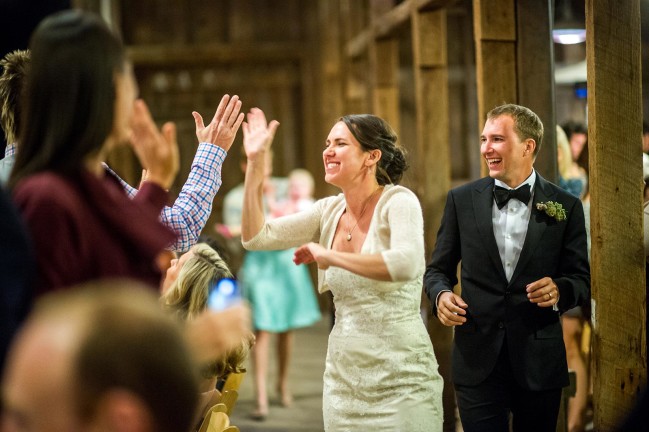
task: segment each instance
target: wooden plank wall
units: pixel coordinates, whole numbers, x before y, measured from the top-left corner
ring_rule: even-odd
[[[255,105],[264,109],[269,117],[278,119],[282,123],[275,140],[274,175],[286,175],[292,168],[301,167],[309,169],[319,181],[322,175],[320,144],[325,139],[317,129],[320,117],[319,64],[319,40],[317,3],[297,0],[268,1],[262,0],[205,0],[181,1],[143,0],[122,8],[114,1],[115,11],[120,11],[118,22],[140,86],[140,94],[148,104],[157,122],[172,120],[177,123],[179,144],[181,152],[181,170],[171,191],[175,197],[185,180],[197,146],[191,110],[201,112],[206,121],[210,120],[222,95],[226,93],[240,95],[245,112]],[[244,179],[239,167],[242,139],[240,132],[223,167],[223,185],[214,202],[214,210],[204,232],[213,234],[213,224],[221,219],[221,203],[226,192]],[[139,179],[139,166],[126,148],[110,157],[111,164],[133,184]],[[87,8],[97,8],[95,2],[86,0]]]
[[[535,166],[544,177],[553,182],[557,181],[554,80],[553,76],[554,66],[551,32],[553,19],[551,0],[474,0],[474,26],[476,49],[476,64],[478,93],[479,129],[482,130],[487,112],[496,106],[506,103],[516,103],[529,107],[539,116],[545,127],[543,150],[538,155]],[[483,163],[482,170],[483,175],[488,174]]]
[[[594,430],[617,430],[619,420],[634,406],[639,392],[646,382],[646,308],[645,263],[642,238],[642,160],[641,153],[642,117],[640,55],[640,15],[639,0],[620,2],[613,0],[588,0],[586,4],[588,88],[588,130],[589,140],[591,236],[592,241],[591,258],[593,342],[593,357]]]

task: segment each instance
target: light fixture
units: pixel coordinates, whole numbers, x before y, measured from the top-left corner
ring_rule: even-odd
[[[586,30],[582,28],[567,28],[563,29],[554,29],[552,32],[552,36],[555,43],[567,45],[581,43],[586,40]]]
[[[568,45],[581,43],[586,40],[585,19],[586,18],[577,13],[578,10],[585,11],[582,0],[578,2],[574,0],[555,0],[555,7],[554,22],[552,34],[553,41],[559,44]],[[580,8],[575,6],[575,2],[581,4]]]

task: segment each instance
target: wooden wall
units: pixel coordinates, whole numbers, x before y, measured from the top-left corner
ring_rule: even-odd
[[[316,82],[313,72],[317,51],[315,29],[316,3],[296,0],[195,0],[189,1],[144,0],[136,2],[113,3],[113,23],[120,31],[134,66],[141,97],[148,103],[156,122],[176,121],[181,155],[181,170],[172,189],[172,196],[178,193],[187,176],[197,145],[192,111],[197,110],[208,123],[224,93],[240,95],[245,112],[257,105],[270,117],[281,122],[275,141],[274,174],[282,176],[297,167],[309,168],[317,178],[322,176],[320,153],[307,150],[321,147],[317,144],[325,138],[314,133],[315,113],[313,107],[317,106]],[[222,199],[226,192],[244,179],[240,167],[242,136],[240,131],[223,167],[223,184],[215,200],[213,214],[204,231],[212,235],[213,223],[221,220]],[[140,169],[127,148],[112,156],[111,162],[129,181],[137,183]]]

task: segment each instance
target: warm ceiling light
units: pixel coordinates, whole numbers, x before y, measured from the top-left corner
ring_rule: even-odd
[[[586,29],[573,28],[571,29],[556,29],[552,31],[552,34],[554,42],[560,44],[575,44],[584,42],[586,39]]]

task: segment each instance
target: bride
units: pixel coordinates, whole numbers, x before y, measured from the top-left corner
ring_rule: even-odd
[[[318,263],[319,292],[332,291],[336,308],[335,324],[330,335],[324,376],[323,413],[325,430],[441,431],[443,419],[442,406],[442,381],[431,343],[419,313],[423,274],[425,269],[422,211],[417,197],[406,188],[397,185],[407,167],[404,150],[397,144],[397,136],[385,121],[373,115],[350,115],[342,117],[333,127],[327,138],[323,156],[326,181],[342,190],[341,194],[319,200],[309,210],[265,222],[262,200],[265,161],[279,122],[271,121],[269,125],[262,110],[253,107],[243,126],[245,151],[248,158],[242,219],[242,240],[245,248],[251,250],[285,249],[298,246],[294,258],[296,264]]]

